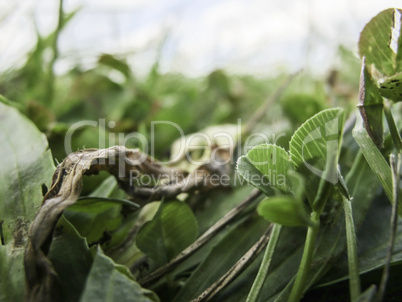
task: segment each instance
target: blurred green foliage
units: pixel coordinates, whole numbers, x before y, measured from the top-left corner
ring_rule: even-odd
[[[89,125],[78,127],[72,138],[72,150],[101,147],[99,141],[104,141],[105,147],[118,144],[119,134],[123,135],[134,132],[142,133],[150,142],[152,129],[155,154],[160,157],[166,156],[172,142],[181,136],[177,127],[165,124],[151,123],[166,121],[177,124],[185,134],[192,133],[211,125],[227,123],[237,124],[238,119],[244,125],[252,115],[275,90],[287,76],[283,74],[260,78],[249,75],[230,75],[222,70],[216,70],[205,76],[196,78],[189,78],[182,74],[168,73],[163,74],[158,71],[157,62],[145,78],[136,77],[124,57],[108,54],[100,55],[95,66],[88,69],[77,66],[65,73],[54,75],[54,96],[51,103],[44,98],[45,80],[48,76],[43,58],[48,47],[41,37],[22,68],[7,71],[0,75],[0,93],[8,99],[35,123],[38,128],[47,135],[54,156],[60,161],[66,156],[64,149],[64,138],[69,126],[81,121],[92,121],[98,123],[104,118],[104,133],[100,134],[99,128]],[[260,124],[271,124],[288,118],[292,126],[289,130],[293,130],[305,120],[324,108],[334,105],[347,105],[351,110],[358,86],[351,86],[349,81],[343,81],[348,72],[333,70],[331,79],[317,80],[310,74],[302,73],[287,87],[284,96],[272,104]],[[130,139],[126,142],[129,147],[142,146],[137,140]],[[115,134],[115,141],[108,135]]]

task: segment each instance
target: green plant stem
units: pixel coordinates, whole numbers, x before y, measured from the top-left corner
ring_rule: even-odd
[[[63,25],[63,0],[59,0],[58,22],[56,30],[54,34],[51,47],[52,49],[52,57],[49,63],[48,67],[47,76],[47,80],[44,97],[44,103],[48,105],[52,104],[54,96],[54,81],[55,83],[54,66],[59,56],[58,43],[59,35],[62,29]]]
[[[300,301],[304,291],[305,284],[307,280],[308,273],[311,265],[312,259],[315,243],[319,229],[320,224],[319,221],[319,216],[320,216],[318,212],[314,211],[311,215],[311,218],[314,223],[314,226],[310,226],[308,227],[306,239],[301,262],[290,296],[288,301],[292,302],[296,302]]]
[[[389,100],[385,100],[384,103],[384,111],[388,126],[390,131],[391,136],[398,154],[402,151],[402,143],[401,138],[391,111],[391,104]]]
[[[351,202],[349,199],[344,197],[343,200],[343,204],[345,216],[347,246],[349,277],[350,295],[351,301],[357,301],[358,297],[360,296],[361,290],[359,274],[358,265],[357,248],[357,244],[356,235],[353,217]]]
[[[274,251],[276,247],[279,237],[281,230],[281,225],[275,224],[272,230],[271,237],[267,246],[257,275],[247,298],[246,302],[252,302],[257,301],[258,296],[265,281],[266,277],[268,273],[269,267],[273,257]]]

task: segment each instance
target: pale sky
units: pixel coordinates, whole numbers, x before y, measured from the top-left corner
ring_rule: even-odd
[[[197,0],[190,1],[178,0],[137,0],[133,1],[117,0],[65,0],[65,10],[69,11],[81,5],[81,9],[62,34],[59,45],[62,58],[56,67],[60,73],[77,63],[90,68],[100,53],[127,54],[135,73],[145,74],[161,49],[160,67],[163,72],[171,71],[180,72],[195,76],[205,74],[216,68],[222,68],[238,73],[272,74],[280,70],[294,71],[306,67],[321,72],[333,66],[338,45],[343,44],[355,51],[360,32],[368,21],[383,9],[400,6],[400,1],[394,0],[340,0],[334,1],[312,0]],[[55,29],[57,17],[57,0],[0,0],[0,71],[13,66],[18,66],[35,43],[35,23],[43,35]]]

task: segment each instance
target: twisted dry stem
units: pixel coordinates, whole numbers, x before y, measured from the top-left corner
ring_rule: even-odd
[[[28,242],[25,252],[24,259],[26,279],[26,293],[28,301],[58,301],[60,297],[60,289],[58,277],[52,263],[47,257],[52,239],[53,232],[59,218],[67,207],[75,203],[79,197],[81,192],[83,175],[97,174],[101,170],[107,171],[113,175],[124,190],[135,199],[148,201],[161,199],[163,197],[172,197],[185,192],[191,192],[195,190],[202,191],[211,189],[218,185],[204,180],[215,174],[223,173],[227,171],[224,165],[215,160],[200,166],[191,173],[166,167],[155,161],[137,149],[128,149],[122,146],[116,146],[106,149],[93,149],[83,150],[70,154],[57,168],[53,177],[52,186],[45,196],[41,207],[30,227],[28,235]],[[134,187],[130,178],[145,175],[158,177],[162,175],[169,180],[166,184],[157,184],[154,188]]]

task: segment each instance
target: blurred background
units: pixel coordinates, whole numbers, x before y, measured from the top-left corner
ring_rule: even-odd
[[[277,143],[286,148],[291,134],[305,120],[324,108],[340,106],[351,112],[356,106],[359,79],[360,61],[357,54],[359,35],[365,24],[383,9],[398,6],[400,1],[387,0],[379,1],[355,0],[322,1],[270,0],[193,1],[173,0],[102,1],[88,0],[36,0],[10,1],[0,0],[0,97],[2,101],[19,109],[46,135],[55,159],[61,161],[66,155],[64,139],[69,128],[77,122],[105,120],[104,125],[79,127],[73,137],[71,150],[94,147],[101,148],[120,143],[110,140],[109,134],[140,132],[153,144],[156,158],[168,158],[171,144],[181,136],[175,127],[161,126],[152,130],[151,121],[168,121],[177,124],[186,135],[213,125],[236,124],[240,120],[243,126],[253,126],[245,132],[261,132],[269,136],[274,133],[285,133]],[[138,141],[131,140],[122,142],[129,147],[142,147]],[[296,77],[290,76],[301,70]]]
[[[337,46],[341,44],[356,51],[356,42],[364,25],[381,10],[400,5],[400,1],[394,0],[343,0],[331,1],[309,0],[300,1],[294,0],[222,0],[218,1],[148,0],[127,1],[123,0],[106,1],[84,0],[65,0],[63,4],[65,12],[78,11],[71,22],[65,28],[61,34],[59,42],[60,58],[55,66],[57,72],[63,72],[77,64],[87,67],[94,66],[98,53],[108,53],[124,55],[137,74],[145,75],[156,59],[159,60],[161,72],[180,72],[193,76],[202,75],[219,68],[238,73],[267,74],[284,70],[293,71],[307,67],[319,72],[324,72],[335,64]],[[58,1],[50,0],[35,0],[13,1],[0,0],[0,70],[21,65],[26,57],[27,52],[35,46],[37,31],[43,36],[49,35],[57,26],[58,12]]]

